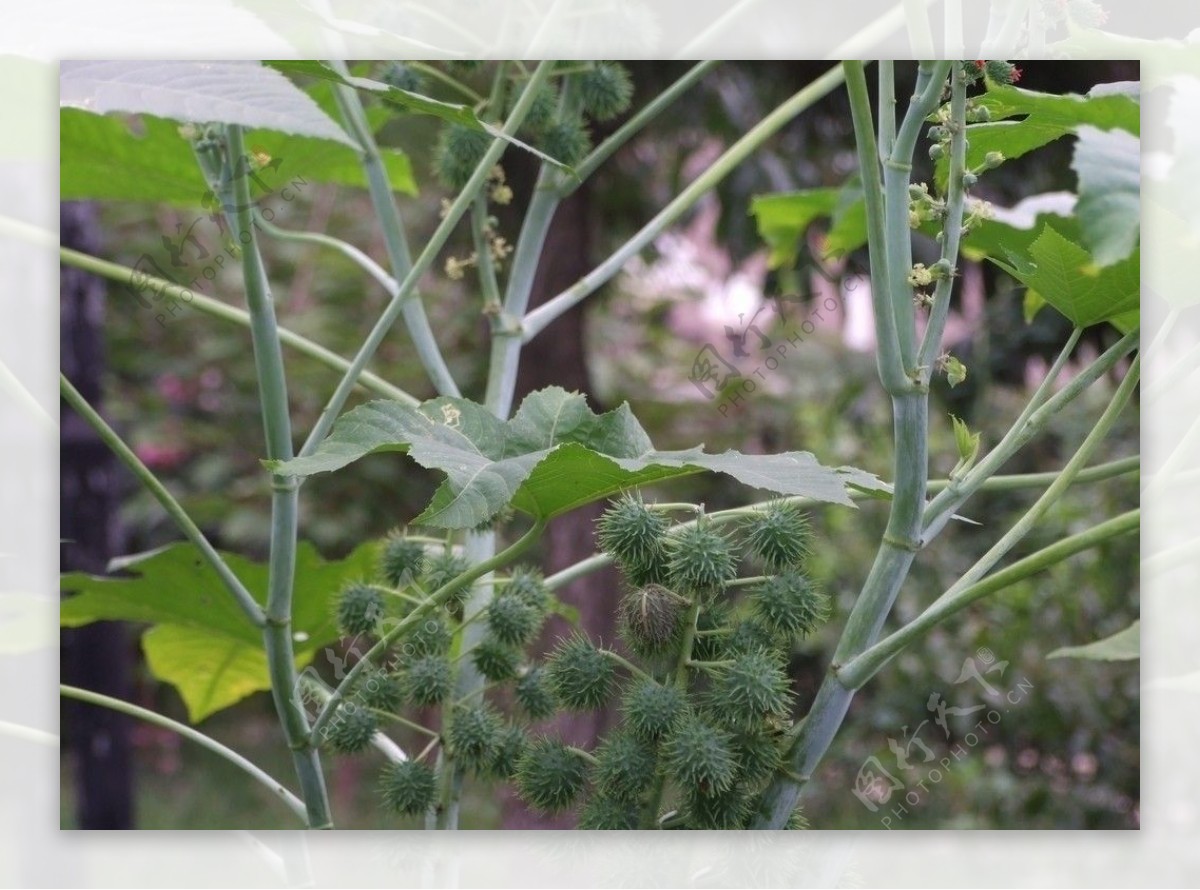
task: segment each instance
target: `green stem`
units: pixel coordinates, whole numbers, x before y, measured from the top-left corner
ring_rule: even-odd
[[[477,260],[476,264],[485,313],[499,312],[501,304],[500,293],[496,273],[495,265],[492,259],[490,247],[485,231],[487,224],[487,200],[482,192],[472,205],[471,226],[473,241]]]
[[[334,97],[345,124],[360,146],[361,160],[367,178],[368,190],[381,229],[392,270],[397,279],[404,278],[413,299],[402,296],[398,287],[383,316],[389,319],[384,326],[382,317],[368,337],[377,339],[363,363],[364,367],[398,316],[402,316],[421,364],[440,395],[458,397],[460,393],[436,342],[415,286],[415,279],[410,283],[406,277],[412,271],[412,263],[402,221],[392,193],[391,184],[356,90],[345,85],[333,85]],[[344,63],[336,60],[329,63],[342,74],[348,73]],[[366,353],[368,344],[364,344],[355,360]]]
[[[883,190],[878,151],[873,131],[864,64],[859,61],[847,61],[843,63],[850,103],[867,218],[872,305],[876,332],[878,373],[886,391],[893,394],[904,392],[911,388],[912,382],[906,374],[897,331],[896,315],[888,295],[889,270],[888,242],[885,236]]]
[[[594,767],[599,763],[598,759],[590,752],[576,746],[568,745],[566,748]]]
[[[798,114],[810,107],[834,89],[844,79],[841,67],[837,65],[776,108],[725,152],[648,223],[599,265],[573,285],[525,316],[522,326],[524,340],[528,342],[554,320],[588,297],[619,272],[626,262],[648,245],[667,227],[676,221],[697,201],[721,181],[767,140]]]
[[[337,707],[352,690],[364,672],[371,667],[374,659],[385,654],[390,645],[407,632],[420,620],[445,603],[463,587],[498,568],[502,568],[520,555],[541,537],[545,522],[537,522],[519,539],[507,548],[489,559],[476,564],[432,593],[428,600],[393,625],[362,657],[346,674],[322,709],[313,724],[309,739],[315,744],[322,737],[321,733],[332,717]]]
[[[122,284],[150,288],[156,293],[186,304],[211,317],[239,324],[248,328],[250,324],[249,312],[164,280],[145,275],[134,269],[64,247],[59,247],[60,260],[65,264],[88,271]],[[345,372],[350,368],[350,362],[328,349],[285,328],[278,328],[279,339],[284,344],[332,369]],[[413,407],[419,405],[421,401],[370,372],[363,372],[357,382],[360,386],[383,397],[398,400]]]
[[[365,253],[353,245],[335,237],[319,232],[289,230],[275,225],[266,219],[257,209],[253,207],[253,225],[278,239],[310,244],[331,248],[340,252],[373,278],[390,294],[394,294],[398,286],[396,279],[390,275],[377,263]]]
[[[432,65],[416,61],[408,61],[404,63],[412,69],[441,82],[458,92],[473,103],[480,103],[484,101],[484,97],[474,90],[460,81]]]
[[[403,278],[398,291],[368,336],[327,404],[300,453],[304,455],[311,454],[328,433],[360,374],[415,291],[417,280],[427,271],[484,184],[508,143],[498,135],[492,142],[479,164],[416,260]],[[542,61],[531,77],[526,89],[505,122],[502,132],[510,136],[516,132],[532,104],[534,96],[549,73],[552,63]],[[380,207],[382,220],[395,219],[395,209],[388,190],[386,206]],[[358,98],[350,91],[356,105]],[[385,233],[396,226],[386,226]],[[396,241],[396,231],[390,237]],[[386,178],[382,184],[386,190]]]
[[[890,60],[879,60],[878,65],[878,149],[881,155],[886,156],[891,152],[896,134],[896,104],[894,74],[894,63]]]
[[[97,434],[104,443],[155,498],[174,521],[184,535],[196,548],[234,598],[238,605],[256,627],[263,627],[266,619],[263,610],[178,502],[167,489],[74,387],[66,377],[60,374],[60,393],[66,402]]]
[[[941,260],[950,266],[951,271],[936,282],[932,303],[926,328],[917,357],[917,370],[922,381],[928,383],[934,371],[935,360],[940,351],[943,333],[948,314],[955,277],[956,259],[959,253],[965,192],[963,177],[966,170],[966,74],[961,64],[956,64],[951,77],[951,116],[948,124],[951,134],[946,201],[946,214],[942,231]]]
[[[597,651],[625,669],[632,675],[638,679],[650,681],[654,679],[650,675],[640,668],[617,653],[611,650],[600,648]]]
[[[909,222],[909,191],[915,147],[926,118],[937,108],[952,61],[920,62],[914,95],[909,103],[891,151],[884,163],[884,218],[887,242],[888,297],[892,302],[901,358],[908,377],[914,377],[918,374],[915,340],[915,309],[908,277],[912,268],[912,232]],[[957,223],[949,207],[944,228],[948,232],[943,247],[943,257],[950,257],[952,269],[958,253],[948,253],[951,231],[961,227],[961,199],[960,195]],[[965,130],[965,91],[960,116],[952,119],[950,125]]]
[[[217,754],[255,779],[274,794],[302,821],[306,820],[305,803],[285,788],[282,784],[245,757],[210,737],[188,726],[157,713],[125,701],[91,691],[67,685],[60,685],[60,694],[64,697],[107,708],[171,730],[183,737]]]
[[[332,828],[332,819],[318,752],[309,742],[307,721],[297,681],[292,630],[292,604],[298,525],[298,484],[294,477],[271,475],[272,498],[266,617],[263,633],[272,697],[295,764],[307,810],[310,828]],[[227,125],[226,171],[220,191],[227,218],[240,243],[243,276],[251,325],[251,336],[268,460],[291,460],[293,449],[286,380],[271,291],[253,227],[249,179],[241,168],[246,158],[241,126]]]
[[[1092,548],[1112,538],[1136,531],[1140,524],[1140,510],[1134,509],[1082,532],[1065,538],[1026,557],[983,579],[967,585],[956,585],[945,593],[917,618],[879,642],[843,667],[839,674],[843,682],[860,688],[891,658],[940,623],[979,600],[1053,566],[1078,553]]]

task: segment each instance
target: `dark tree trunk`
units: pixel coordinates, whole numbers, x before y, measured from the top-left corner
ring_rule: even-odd
[[[517,386],[517,397],[553,384],[589,395],[589,383],[584,351],[584,313],[581,305],[558,319],[524,349]],[[559,206],[550,229],[529,304],[537,306],[571,285],[589,271],[590,214],[588,188],[586,184]],[[579,610],[581,627],[592,639],[610,642],[615,638],[617,575],[607,569],[582,578],[557,591],[559,597]],[[549,575],[593,554],[595,550],[593,526],[602,509],[598,504],[572,511],[549,524],[544,541],[543,570]],[[571,744],[590,749],[611,720],[607,711],[560,715],[545,726],[547,732]],[[541,815],[530,810],[513,794],[505,800],[504,827],[511,829],[552,829],[573,827],[574,815]],[[563,620],[555,618],[548,622],[542,638],[543,649],[571,630]],[[518,189],[529,171],[514,169],[509,176]],[[600,409],[589,396],[594,411]]]
[[[116,484],[116,465],[113,455],[82,420],[65,405],[61,407],[60,458],[60,557],[62,570],[102,573],[114,552]],[[133,820],[130,719],[111,710],[65,701],[61,712],[64,741],[73,749],[77,773],[77,825],[83,829],[131,829]],[[98,278],[71,267],[61,266],[61,370],[88,401],[99,409],[105,360],[103,334],[104,285]],[[63,633],[61,670],[63,682],[118,698],[130,699],[130,640],[125,625],[105,621]],[[93,254],[98,248],[94,207],[80,203],[64,203],[60,210],[61,244]]]

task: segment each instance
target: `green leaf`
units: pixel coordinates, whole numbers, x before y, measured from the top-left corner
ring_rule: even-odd
[[[1100,266],[1106,266],[1126,258],[1138,243],[1140,220],[1140,144],[1138,138],[1119,130],[1106,132],[1089,126],[1080,128],[1072,165],[1079,179],[1079,199],[1077,210],[1083,232],[1084,243]]]
[[[363,77],[343,75],[322,62],[309,60],[273,60],[263,63],[278,71],[294,76],[303,76],[351,87],[377,95],[411,113],[430,115],[445,121],[485,132],[494,137],[502,139],[567,172],[573,172],[571,167],[512,136],[506,134],[498,127],[481,119],[470,106],[445,102],[395,87],[383,82]]]
[[[771,268],[790,266],[796,262],[807,231],[812,223],[823,217],[831,218],[831,227],[825,237],[822,252],[824,258],[840,257],[865,244],[867,239],[867,224],[862,187],[855,178],[840,188],[818,188],[786,193],[757,196],[752,199],[750,212],[756,219],[759,233],[770,248],[769,261]]]
[[[1086,95],[1042,93],[989,81],[987,93],[975,101],[989,110],[991,121],[968,125],[966,165],[968,169],[979,168],[988,152],[998,151],[1009,161],[1078,130],[1085,125],[1104,130],[1120,129],[1137,137],[1140,131],[1140,106],[1135,96],[1123,91],[1115,91],[1099,86]],[[937,181],[945,184],[949,161],[944,158],[937,163]]]
[[[372,401],[345,414],[313,455],[284,462],[266,462],[275,473],[306,476],[336,470],[373,452],[406,451],[421,466],[444,473],[446,478],[416,523],[449,528],[469,528],[488,521],[508,504],[544,520],[628,488],[705,471],[722,472],[747,485],[785,495],[800,495],[851,506],[847,485],[873,491],[885,487],[874,475],[852,468],[827,468],[806,451],[771,455],[707,454],[699,447],[684,451],[657,451],[626,405],[599,416],[590,411],[583,396],[554,387],[528,395],[511,421],[501,421],[472,401],[444,397],[428,401],[415,409],[387,400]]]
[[[155,675],[179,688],[193,724],[256,691],[270,689],[261,634],[241,612],[214,571],[191,544],[178,543],[150,552],[112,561],[109,570],[135,572],[133,577],[97,577],[78,572],[62,575],[61,590],[75,593],[61,602],[59,623],[70,628],[104,620],[126,620],[156,625],[144,636],[143,645]],[[294,598],[293,627],[297,665],[303,667],[319,650],[339,639],[331,600],[346,580],[371,573],[378,553],[376,543],[363,544],[343,560],[326,562],[308,542],[301,542],[297,551]],[[222,556],[257,601],[265,604],[268,567],[232,553]]]
[[[1008,263],[996,261],[1080,328],[1108,321],[1125,333],[1137,326],[1140,318],[1140,251],[1136,250],[1127,258],[1102,269],[1083,247],[1060,234],[1053,225],[1047,223],[1029,248],[1027,260],[1011,253]]]
[[[1085,645],[1059,648],[1048,654],[1046,658],[1072,658],[1105,661],[1134,660],[1140,658],[1140,621],[1134,621],[1130,626],[1109,637]]]
[[[60,68],[60,104],[98,114],[114,112],[147,114],[183,122],[220,122],[336,141],[355,148],[353,140],[301,90],[280,73],[253,61],[168,61],[122,60],[118,61],[62,61]]]
[[[71,108],[60,109],[60,195],[63,200],[121,200],[161,202],[183,207],[201,207],[208,190],[188,141],[180,136],[175,122],[144,114],[133,125],[118,116],[93,114]],[[367,183],[356,152],[342,143],[324,139],[291,136],[270,130],[251,130],[245,135],[248,148],[266,153],[279,161],[277,168],[260,171],[259,178],[274,190],[294,182],[316,181],[364,188]],[[381,149],[381,155],[392,189],[415,196],[416,186],[409,158],[399,150]],[[291,186],[293,193],[304,186],[299,184]]]

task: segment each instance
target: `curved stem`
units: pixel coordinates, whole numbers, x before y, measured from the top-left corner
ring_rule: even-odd
[[[672,224],[737,166],[794,117],[811,106],[834,89],[843,79],[842,66],[835,66],[776,108],[725,152],[648,223],[599,265],[573,285],[525,316],[522,326],[524,340],[528,342],[554,320],[588,297],[619,272],[626,262],[648,245],[668,226]]]
[[[64,247],[59,247],[60,261],[119,283],[151,289],[155,294],[169,296],[180,303],[184,303],[211,317],[236,323],[248,328],[250,324],[249,312],[164,280],[146,275],[132,268]],[[345,372],[350,368],[350,362],[328,349],[281,326],[277,331],[282,343],[332,369]],[[421,401],[371,372],[363,371],[358,380],[358,385],[383,397],[397,400],[414,407]]]
[[[266,615],[263,637],[273,700],[297,770],[311,828],[332,828],[332,819],[318,752],[309,741],[308,726],[297,679],[292,629],[293,595],[298,525],[298,482],[292,477],[271,475],[271,518]],[[241,245],[242,272],[251,324],[252,346],[262,412],[267,459],[285,461],[294,456],[285,372],[272,295],[253,225],[249,178],[242,166],[247,163],[241,126],[226,126],[226,164],[220,190],[226,216]]]
[[[197,730],[157,713],[125,701],[87,690],[67,685],[60,685],[60,694],[64,697],[107,708],[171,730],[215,753],[245,772],[272,792],[302,821],[307,821],[305,804],[278,781],[245,757]]]
[[[167,489],[74,387],[66,377],[60,374],[60,392],[64,400],[97,434],[104,443],[155,498],[174,521],[184,535],[196,548],[234,598],[238,605],[256,627],[263,627],[265,623],[264,611],[177,501]]]

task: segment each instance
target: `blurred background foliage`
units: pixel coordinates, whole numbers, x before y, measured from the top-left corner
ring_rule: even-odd
[[[934,692],[954,707],[1003,706],[1003,716],[892,828],[1137,828],[1139,744],[1138,664],[1046,660],[1046,652],[1116,633],[1138,616],[1138,540],[1126,536],[971,607],[890,665],[861,692],[805,800],[814,828],[876,828],[904,791],[874,813],[852,794],[856,774],[869,756],[893,765],[888,742],[929,719],[920,735],[940,761],[982,714],[949,722],[950,738],[933,724],[927,705]],[[724,325],[740,328],[738,288],[757,279],[770,295],[804,282],[793,270],[767,273],[748,203],[758,193],[841,183],[853,167],[852,136],[843,93],[839,92],[789,125],[673,231],[693,253],[667,241],[584,305],[579,343],[596,411],[628,401],[658,447],[814,452],[824,464],[848,464],[891,477],[890,413],[870,353],[850,348],[835,329],[822,329],[791,350],[756,391],[724,413],[689,382],[693,359],[706,342],[727,353]],[[258,464],[262,441],[248,333],[184,308],[164,324],[118,288],[110,288],[106,318],[110,368],[105,383],[107,413],[219,546],[262,558],[269,530],[267,481]],[[577,248],[588,268],[633,233],[711,158],[769,110],[825,68],[815,62],[725,63],[617,155],[585,189],[588,205]],[[932,476],[944,476],[956,459],[949,413],[960,415],[993,444],[1020,412],[1039,359],[1056,352],[1070,327],[1049,308],[1027,325],[1021,314],[1022,291],[990,268],[983,273],[984,314],[958,349],[971,373],[954,392],[942,386],[931,405]],[[227,828],[252,809],[256,825],[290,827],[284,812],[224,763],[156,729],[137,727],[137,808],[139,828]],[[344,355],[353,352],[385,305],[384,291],[338,254],[317,247],[263,239],[281,323]],[[417,515],[432,492],[434,479],[397,455],[376,455],[302,487],[300,533],[333,558]],[[857,510],[828,506],[814,511],[815,574],[837,603],[829,625],[795,651],[791,666],[802,712],[814,692],[886,522],[886,503],[866,502]],[[966,569],[1037,496],[1031,491],[976,495],[962,511],[981,525],[953,522],[916,564],[888,626],[913,617]],[[439,269],[421,284],[426,312],[465,396],[482,396],[487,326],[471,276],[452,281]],[[365,192],[310,183],[296,187],[292,200],[266,196],[277,226],[334,233],[382,261],[386,254]],[[132,266],[144,253],[162,255],[162,237],[191,227],[201,242],[216,244],[221,236],[207,215],[141,205],[105,204],[102,255]],[[438,124],[431,119],[399,115],[381,127],[379,141],[408,151],[421,189],[418,199],[399,199],[413,246],[433,230],[444,195],[430,171]],[[1078,486],[1010,558],[1014,559],[1139,503],[1134,478]],[[281,776],[291,773],[266,695],[206,720],[202,728]],[[1046,471],[1061,468],[1105,405],[1115,383],[1103,380],[1027,447],[1004,472]],[[1073,188],[1068,139],[981,178],[980,196],[1004,205],[1033,192]],[[342,827],[418,827],[381,816],[374,802],[374,753],[328,760],[334,810]],[[1023,63],[1022,87],[1082,93],[1098,82],[1137,79],[1136,63]],[[124,552],[144,551],[178,538],[154,500],[129,483],[120,513]],[[338,377],[303,357],[285,351],[294,424],[301,433],[310,428]],[[380,349],[372,369],[421,398],[434,395],[399,327]],[[720,479],[693,477],[651,494],[722,508],[746,503],[748,492]],[[978,683],[955,684],[964,661],[985,648],[1008,666],[987,679],[1002,690],[1029,685],[1015,706],[989,696]],[[632,62],[636,107],[680,74],[683,64]],[[503,806],[492,788],[469,792],[462,827],[499,827]],[[785,318],[769,303],[756,322],[764,335],[781,343],[813,307],[795,303]],[[1136,407],[1104,444],[1098,462],[1138,452]],[[181,704],[142,669],[139,702],[182,719]],[[675,260],[705,270],[700,279],[667,275],[653,288],[645,280],[676,251]],[[529,177],[511,151],[504,156],[518,209],[527,198]],[[236,271],[225,270],[204,291],[240,303]],[[1080,348],[1092,352],[1115,339],[1111,331],[1094,330]],[[487,67],[455,74],[486,92]],[[72,824],[71,784],[64,766],[63,825]],[[500,232],[515,241],[518,216],[500,211]],[[465,231],[445,253],[464,257],[471,249]],[[303,177],[281,157],[281,178]],[[430,80],[429,93],[455,99]]]

